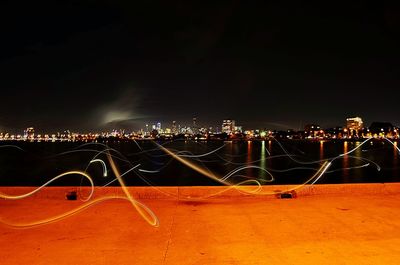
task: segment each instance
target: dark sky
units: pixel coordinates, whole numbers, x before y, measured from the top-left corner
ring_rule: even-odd
[[[280,1],[220,1],[207,5],[202,1],[122,1],[57,1],[12,1],[1,4],[0,79],[0,130],[18,130],[32,125],[39,131],[51,131],[67,129],[83,131],[111,128],[137,129],[145,123],[161,122],[168,125],[174,120],[183,123],[196,116],[200,125],[218,125],[223,118],[233,118],[244,127],[275,128],[298,127],[310,122],[315,122],[325,126],[343,125],[346,116],[362,116],[368,125],[373,121],[389,121],[400,125],[398,98],[400,83],[400,1],[318,1],[311,3]]]

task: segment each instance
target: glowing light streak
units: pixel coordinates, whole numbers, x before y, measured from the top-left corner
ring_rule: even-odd
[[[161,171],[159,170],[152,170],[138,169],[140,172],[147,173],[158,173]]]
[[[190,154],[192,155],[180,155],[178,156],[183,157],[194,158],[207,156],[216,152],[220,150],[226,146],[227,145],[225,142],[225,144],[207,153],[196,155]]]
[[[73,175],[75,174],[80,175],[86,178],[90,182],[91,186],[91,191],[89,196],[93,195],[94,188],[94,184],[92,179],[87,173],[80,171],[69,171],[58,175],[32,191],[25,194],[17,195],[8,195],[0,192],[0,198],[11,200],[16,200],[26,198],[36,193],[42,189],[46,186],[60,178],[61,178],[67,175]]]
[[[389,139],[385,137],[384,139],[386,140],[393,145],[393,147],[397,149],[397,150],[400,155],[400,149],[397,145],[397,142],[394,142]]]
[[[126,175],[126,174],[132,171],[141,165],[139,164],[137,164],[137,165],[133,167],[126,171],[122,174],[119,176],[122,177]],[[105,187],[111,184],[116,181],[117,181],[117,178],[115,178],[115,179],[111,181],[104,185],[102,186]]]
[[[224,176],[221,180],[221,181],[225,181],[238,172],[251,168],[253,168],[261,170],[267,173],[271,178],[271,179],[267,181],[271,182],[274,181],[274,178],[272,174],[267,170],[259,166],[249,165],[251,166],[245,166],[238,168],[235,169],[230,172]]]
[[[158,144],[159,143],[154,143],[159,146],[161,150],[162,150],[174,158],[178,161],[196,171],[201,174],[210,178],[222,184],[226,185],[230,184],[229,183],[222,181],[221,181],[219,177],[218,177],[214,174],[209,172],[185,159],[184,158],[177,155],[168,149],[163,146]]]
[[[7,221],[2,218],[0,220],[2,224],[15,228],[30,228],[48,224],[60,221],[66,218],[74,215],[90,207],[102,202],[116,199],[132,201],[129,198],[121,196],[103,196],[105,197],[98,198],[84,204],[74,209],[52,217],[39,220],[30,222],[13,222]],[[137,201],[135,203],[142,209],[146,211],[151,212],[151,210],[145,205]]]
[[[21,151],[25,152],[25,150],[18,146],[14,145],[0,145],[0,148],[12,148],[19,149]]]
[[[339,157],[351,154],[352,153],[358,149],[366,143],[372,140],[374,138],[369,138],[367,139],[360,144],[358,145],[354,148],[349,151],[339,155],[338,157]]]
[[[107,177],[107,167],[104,161],[100,159],[94,159],[90,161],[89,164],[91,164],[97,162],[101,163],[101,164],[103,168],[103,177]]]
[[[121,188],[129,201],[143,218],[151,225],[155,227],[159,227],[159,221],[157,217],[149,208],[135,200],[130,193],[127,188],[115,163],[112,158],[112,156],[108,153],[107,152],[107,157],[113,171],[113,172],[121,186]]]

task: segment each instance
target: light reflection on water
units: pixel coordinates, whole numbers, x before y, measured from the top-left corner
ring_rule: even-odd
[[[349,167],[349,160],[348,155],[344,155],[342,159],[343,159],[343,162],[342,167],[345,169]],[[343,144],[343,154],[347,153],[349,151],[348,147],[348,143],[346,140]],[[348,180],[349,172],[348,170],[344,170],[343,173],[343,177],[345,182],[349,181]]]
[[[392,173],[393,171],[393,176],[398,176],[399,174],[398,170],[399,170],[398,160],[399,152],[397,148],[398,148],[398,142],[394,142],[393,151],[393,169]]]
[[[251,163],[253,159],[252,156],[253,152],[252,151],[252,141],[248,141],[247,144],[247,150],[246,163],[249,164]],[[246,173],[248,177],[253,177],[252,174],[252,170],[247,168]]]
[[[319,151],[320,157],[319,156],[320,160],[323,160],[324,158],[324,141],[321,140],[320,143],[320,149]]]
[[[260,167],[266,169],[266,150],[265,143],[264,139],[261,143],[261,152],[260,159],[261,159],[260,163]],[[266,179],[266,177],[267,173],[265,171],[261,171],[260,174],[260,178],[264,180]]]

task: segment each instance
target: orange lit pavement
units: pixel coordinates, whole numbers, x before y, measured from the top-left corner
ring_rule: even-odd
[[[130,188],[134,196],[153,210],[160,220],[160,227],[154,228],[147,224],[127,201],[107,201],[59,222],[28,229],[15,229],[0,225],[0,264],[205,264],[400,264],[400,184],[363,184],[359,185],[319,185],[304,189],[296,199],[278,199],[272,196],[245,196],[231,191],[221,196],[200,201],[179,201],[166,197],[152,188]],[[62,198],[67,188],[47,188],[31,198],[15,201],[0,200],[1,219],[9,221],[26,221],[49,217],[80,205],[81,201],[68,201]],[[196,188],[179,188],[179,197],[194,197],[221,189],[208,187]],[[3,193],[20,193],[25,189],[11,188],[0,188]],[[96,190],[97,195],[115,192],[114,188],[104,189]],[[160,190],[178,194],[178,188],[162,188]]]

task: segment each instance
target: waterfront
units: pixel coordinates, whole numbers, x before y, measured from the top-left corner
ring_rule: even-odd
[[[281,184],[302,184],[319,169],[323,160],[336,158],[327,172],[319,179],[317,183],[367,183],[400,182],[400,164],[396,141],[393,145],[384,140],[372,140],[357,148],[363,142],[359,141],[329,140],[325,141],[289,140],[278,142],[274,140],[258,141],[214,141],[202,142],[177,140],[172,142],[157,142],[165,147],[220,178],[237,169],[243,168],[229,178],[229,183],[234,184],[249,180],[257,180],[262,185]],[[160,149],[154,141],[115,141],[102,144],[96,143],[62,142],[44,142],[36,143],[24,142],[2,143],[0,150],[0,186],[36,186],[41,185],[57,175],[70,170],[79,170],[88,172],[93,179],[96,186],[106,185],[113,179],[111,171],[107,167],[108,177],[104,177],[103,170],[100,163],[89,163],[97,157],[108,163],[104,151],[107,146],[116,150],[112,152],[115,160],[122,173],[136,167],[123,177],[128,186],[178,186],[217,185],[221,184],[180,163]],[[71,175],[50,184],[60,186],[89,185],[79,177]],[[353,153],[343,156],[339,155],[355,149]],[[117,181],[108,185],[118,185]]]

